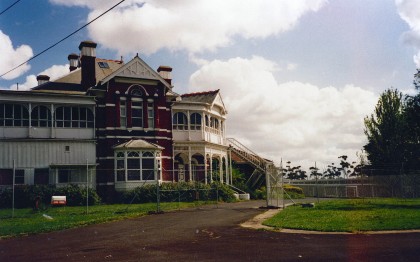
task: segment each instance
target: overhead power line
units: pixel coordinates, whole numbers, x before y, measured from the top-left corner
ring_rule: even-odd
[[[110,8],[92,20],[75,31],[65,37],[52,45],[45,49],[39,53],[33,56],[29,59],[13,68],[6,72],[1,75],[0,76],[1,77],[13,71],[22,66],[28,62],[32,60],[51,49],[67,39],[83,29],[101,17],[125,1],[126,0],[123,0],[121,1]]]
[[[16,4],[22,0],[18,0],[16,1],[8,7],[2,11],[0,12],[0,16],[1,15],[7,11],[11,8]]]

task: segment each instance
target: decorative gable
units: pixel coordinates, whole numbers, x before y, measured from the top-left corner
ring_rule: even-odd
[[[225,106],[222,100],[222,98],[220,93],[219,91],[213,101],[213,106],[217,106],[220,107],[222,113],[225,114],[227,113]]]
[[[161,82],[167,87],[171,90],[171,85],[166,81],[155,71],[149,66],[141,59],[137,56],[117,70],[112,74],[107,77],[100,82],[105,83],[115,77],[133,78],[140,79],[156,80]]]
[[[118,76],[134,78],[141,78],[157,80],[156,73],[148,67],[138,61],[133,61],[135,62],[126,67],[121,72],[116,75]]]

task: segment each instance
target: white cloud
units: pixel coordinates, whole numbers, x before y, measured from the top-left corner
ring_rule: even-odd
[[[191,53],[199,53],[205,51],[213,51],[219,48],[232,44],[237,36],[247,39],[264,38],[275,35],[289,30],[295,26],[305,13],[318,11],[327,0],[299,0],[289,1],[267,0],[263,1],[247,0],[232,0],[228,1],[222,0],[197,0],[193,1],[183,0],[160,0],[138,1],[132,0],[108,13],[89,26],[90,37],[105,47],[117,50],[122,54],[132,53],[140,51],[149,54],[165,48],[172,51],[185,50]],[[85,0],[72,1],[52,0],[57,4],[84,6],[92,9],[87,20],[91,20],[103,12],[104,4],[97,5]],[[124,39],[124,41],[115,41],[118,39]]]
[[[411,31],[404,33],[403,36],[404,41],[412,45],[416,48],[418,53],[413,57],[414,62],[419,69],[420,67],[420,7],[419,9],[420,4],[420,0],[395,0],[398,12],[400,16],[409,26]]]
[[[53,81],[58,78],[64,75],[69,73],[69,65],[67,64],[65,65],[54,65],[38,74],[39,75],[47,75],[50,77],[50,81]],[[19,84],[19,90],[23,91],[24,90],[28,90],[38,85],[38,83],[36,79],[37,75],[30,75],[26,77],[26,79],[25,83],[21,84]],[[18,89],[16,85],[12,85],[11,87],[10,85],[10,89],[14,90]]]
[[[272,74],[277,68],[277,64],[261,57],[254,57],[250,59],[235,58],[225,61],[215,60],[203,66],[190,77],[191,92],[220,89],[229,113],[227,123],[228,133],[265,157],[273,160],[278,164],[282,158],[307,167],[315,162],[330,163],[336,161],[338,156],[345,154],[354,160],[356,152],[361,150],[366,141],[363,131],[363,118],[372,112],[377,101],[375,94],[352,85],[348,85],[342,88],[330,87],[321,88],[308,83],[294,82],[279,83]]]
[[[33,53],[31,47],[27,45],[21,45],[15,49],[9,36],[5,34],[0,30],[0,52],[1,56],[0,59],[0,72],[1,74],[5,73],[11,69],[32,57]],[[30,65],[26,64],[3,76],[4,79],[9,80],[13,79],[18,77],[30,69]]]
[[[286,65],[288,66],[286,67],[288,71],[293,71],[297,69],[298,65],[294,63],[290,63]]]

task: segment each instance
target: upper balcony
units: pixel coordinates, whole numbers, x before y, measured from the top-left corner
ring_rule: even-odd
[[[204,141],[212,143],[221,145],[225,145],[225,124],[223,120],[215,116],[212,116],[203,112],[202,113],[194,112],[187,114],[183,112],[176,112],[173,116],[173,137],[174,141],[178,142],[185,141]]]
[[[76,105],[70,106],[68,105],[64,106],[51,104],[13,103],[0,103],[0,139],[19,139],[23,138],[46,139],[95,139],[94,118],[93,108]]]

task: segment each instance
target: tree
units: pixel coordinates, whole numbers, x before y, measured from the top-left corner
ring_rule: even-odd
[[[323,175],[317,171],[320,169],[318,168],[315,166],[316,167],[311,167],[309,168],[310,172],[310,176],[313,177],[315,177],[317,179]]]
[[[302,180],[306,178],[307,177],[306,172],[306,171],[301,170],[301,166],[298,166],[292,167],[290,161],[286,161],[287,165],[285,169],[283,169],[284,174],[285,172],[285,177],[289,179],[296,180]]]
[[[337,178],[341,175],[341,171],[340,168],[335,166],[333,162],[330,166],[329,164],[328,167],[323,173],[324,178],[333,179]]]
[[[405,164],[407,169],[420,169],[420,73],[420,69],[417,69],[417,72],[414,76],[414,85],[416,89],[419,93],[413,96],[406,96],[405,101],[406,105],[405,110],[405,117],[407,125],[407,134],[406,138],[407,148],[407,160]]]
[[[375,108],[374,113],[364,118],[365,129],[364,131],[369,142],[363,147],[367,153],[367,156],[373,168],[382,169],[386,169],[383,171],[390,171],[400,169],[405,161],[406,151],[406,133],[407,127],[404,112],[404,101],[402,95],[402,93],[397,90],[389,89],[382,93]]]
[[[348,156],[344,155],[338,157],[340,160],[341,171],[344,173],[344,178],[348,178],[348,176],[351,172],[350,168],[354,168],[353,167],[347,160]]]
[[[368,163],[366,155],[366,152],[363,150],[359,152],[356,152],[356,155],[359,161],[359,163],[355,162],[352,162],[352,166],[353,170],[350,174],[350,176],[357,177],[362,177],[365,175],[364,170],[364,169]]]

